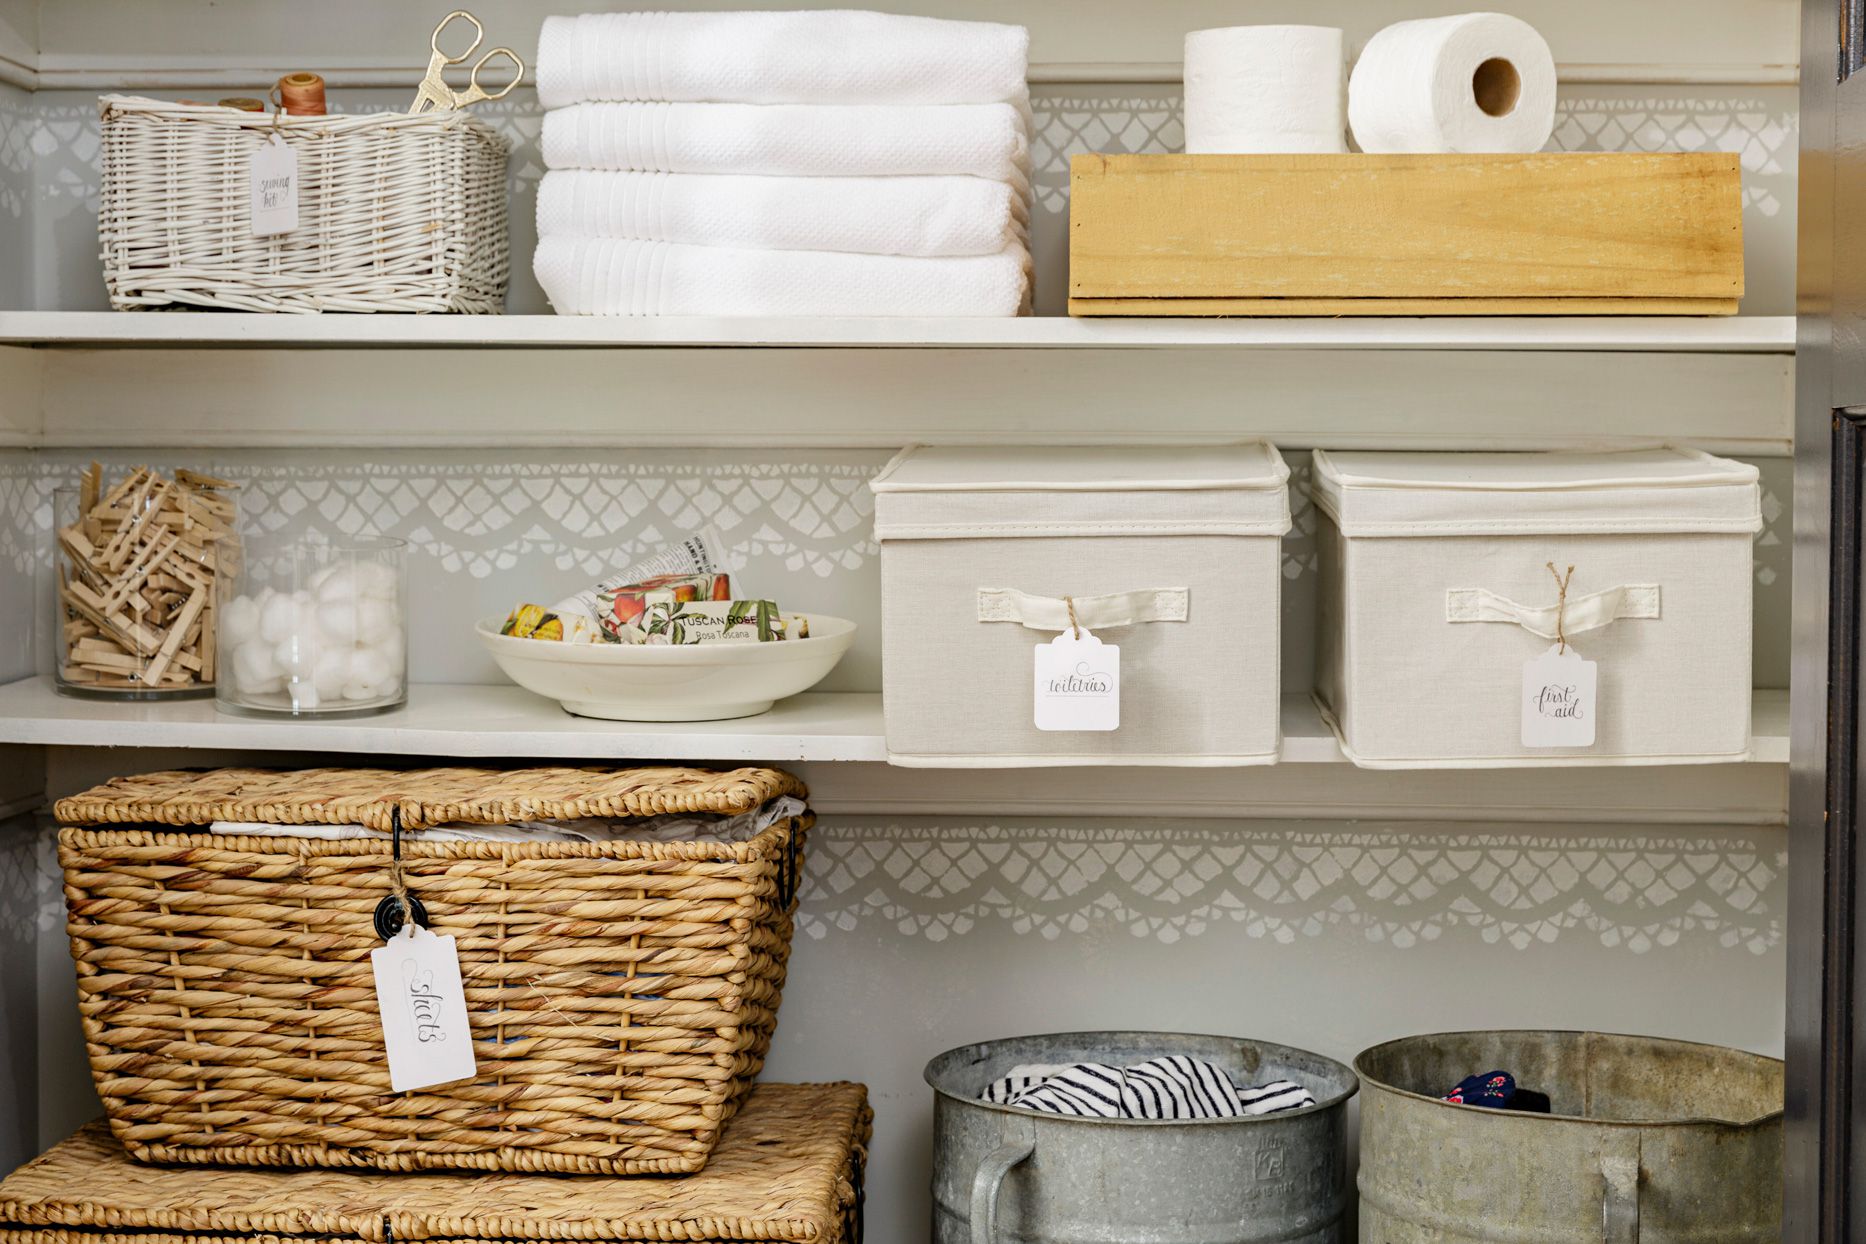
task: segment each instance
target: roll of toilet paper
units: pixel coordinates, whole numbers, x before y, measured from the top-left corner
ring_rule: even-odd
[[[1556,89],[1555,65],[1548,45],[1532,26],[1515,17],[1494,13],[1471,14],[1401,22],[1384,28],[1368,42],[1351,74],[1348,95],[1349,124],[1359,149],[1372,153],[1525,153],[1541,150],[1553,130]]]
[[[1343,37],[1340,28],[1267,24],[1193,31],[1186,36],[1184,69],[1186,152],[1196,154],[1337,153],[1346,151],[1343,122]]]

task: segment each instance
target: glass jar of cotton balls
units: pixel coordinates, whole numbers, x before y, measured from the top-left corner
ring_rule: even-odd
[[[216,685],[219,707],[241,713],[313,715],[374,713],[398,707],[406,701],[406,544],[386,537],[281,540],[262,537],[245,540],[243,561],[234,574],[222,574],[216,643],[223,673]]]

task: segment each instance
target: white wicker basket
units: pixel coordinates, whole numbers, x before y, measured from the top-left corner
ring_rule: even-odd
[[[294,118],[122,96],[105,96],[102,107],[102,182],[99,227],[105,278],[113,308],[131,310],[178,305],[279,312],[499,312],[502,308],[509,267],[505,166],[508,143],[468,112],[384,113]],[[298,228],[280,236],[252,235],[249,160],[275,127],[297,155],[300,187]]]

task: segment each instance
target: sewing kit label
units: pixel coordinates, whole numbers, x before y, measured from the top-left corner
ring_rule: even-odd
[[[438,936],[410,920],[384,945],[370,952],[393,1092],[404,1092],[474,1077],[476,1068],[454,936]]]
[[[1564,651],[1558,644],[1528,661],[1524,666],[1521,730],[1521,745],[1532,748],[1593,746],[1596,737],[1597,683],[1598,662],[1583,660],[1571,644]]]
[[[1034,711],[1036,728],[1047,731],[1113,731],[1120,725],[1120,648],[1116,645],[1105,644],[1084,628],[1076,632],[1065,631],[1055,639],[1035,647]]]
[[[252,157],[250,164],[251,198],[251,225],[253,236],[265,237],[291,232],[298,227],[298,162],[294,150],[276,135],[269,135]]]

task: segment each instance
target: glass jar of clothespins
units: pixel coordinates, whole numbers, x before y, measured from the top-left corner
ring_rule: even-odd
[[[94,462],[75,485],[54,489],[55,589],[53,649],[55,686],[64,695],[147,700],[212,696],[216,673],[216,583],[225,566],[238,558],[238,487],[228,481],[186,470],[161,473],[142,466],[113,477]]]

